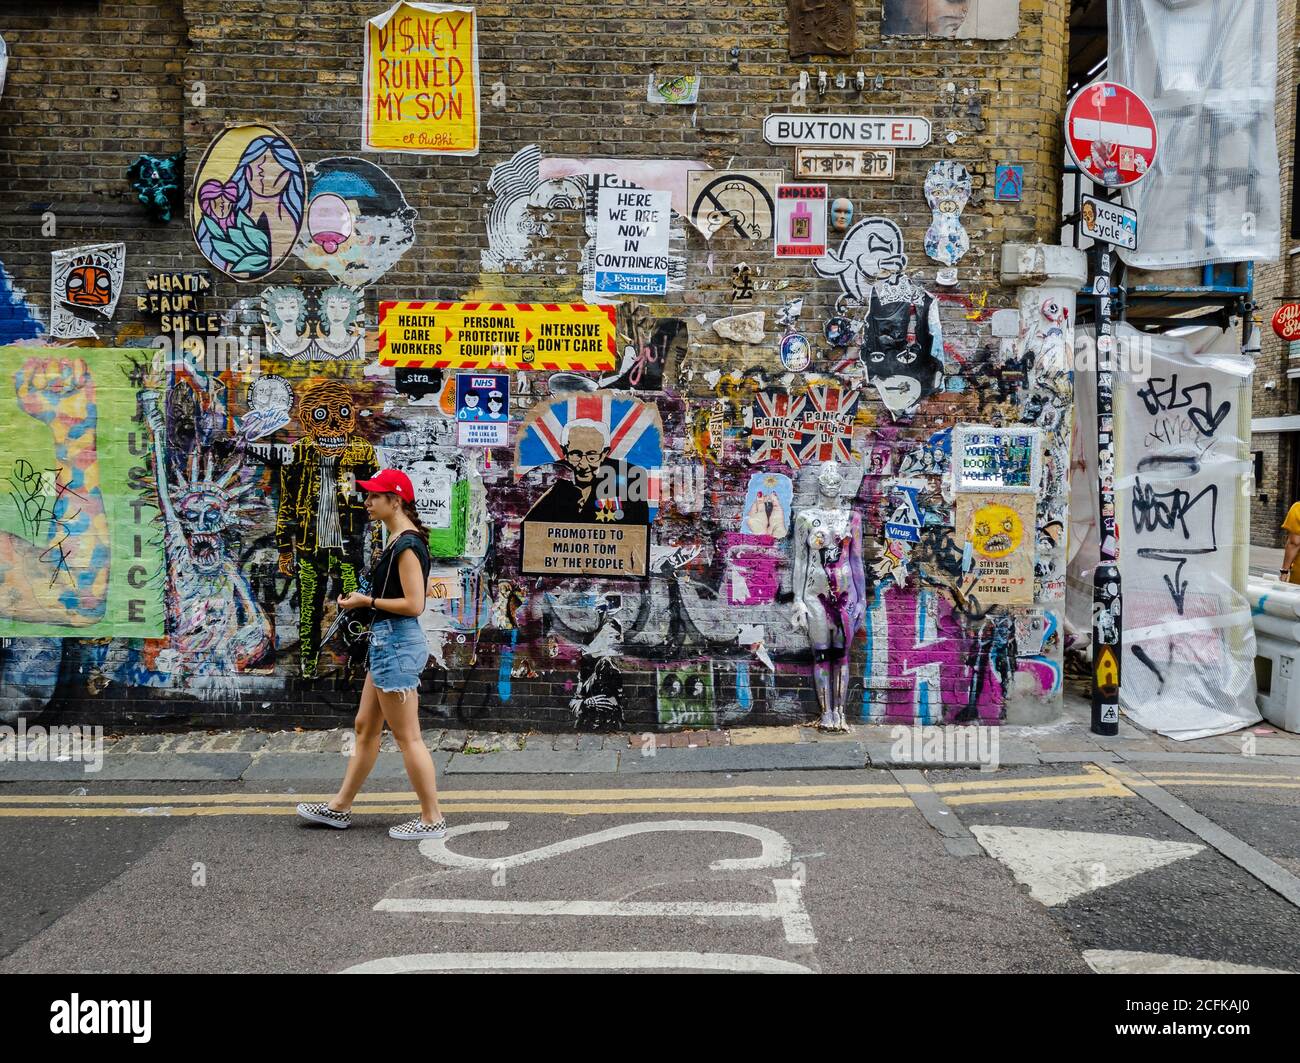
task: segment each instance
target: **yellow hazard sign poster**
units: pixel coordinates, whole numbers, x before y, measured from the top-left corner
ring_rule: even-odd
[[[362,150],[454,155],[477,155],[479,148],[479,112],[477,27],[474,7],[401,2],[366,24],[363,100]]]
[[[434,368],[500,370],[529,370],[612,371],[616,366],[616,306],[603,304],[515,304],[472,302],[382,302],[379,306],[379,361],[381,365],[408,368]]]

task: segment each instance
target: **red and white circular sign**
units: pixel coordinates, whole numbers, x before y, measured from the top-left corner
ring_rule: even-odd
[[[1271,324],[1276,335],[1282,339],[1288,341],[1300,340],[1300,302],[1289,302],[1281,305],[1274,313]]]
[[[1126,86],[1112,82],[1099,82],[1084,87],[1067,104],[1065,123],[1066,143],[1071,156],[1083,172],[1095,182],[1109,188],[1120,188],[1135,184],[1144,177],[1154,163],[1157,150],[1157,131],[1154,116],[1145,102]]]

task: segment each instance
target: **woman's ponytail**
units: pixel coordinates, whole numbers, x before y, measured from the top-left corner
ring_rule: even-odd
[[[427,538],[429,530],[423,523],[419,513],[414,503],[400,498],[403,514],[414,524],[416,529],[419,533]]]

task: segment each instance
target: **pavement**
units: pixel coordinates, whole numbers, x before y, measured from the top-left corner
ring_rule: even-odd
[[[827,734],[805,726],[759,727],[637,734],[501,733],[439,728],[423,732],[439,773],[454,776],[480,774],[598,774],[643,775],[685,772],[728,772],[915,767],[1016,766],[1080,762],[1151,764],[1166,762],[1288,762],[1300,765],[1300,737],[1263,724],[1233,734],[1180,742],[1143,730],[1122,717],[1117,737],[1107,739],[1089,733],[1090,705],[1079,696],[1066,695],[1063,716],[1050,724],[1031,726],[917,728],[884,724],[855,724],[847,734]],[[352,737],[349,729],[306,731],[228,730],[105,736],[103,766],[95,773],[101,780],[258,781],[281,779],[335,779]],[[85,780],[87,764],[72,760],[47,759],[46,747],[36,740],[27,760],[0,759],[0,781]],[[372,779],[405,779],[400,752],[387,732]]]

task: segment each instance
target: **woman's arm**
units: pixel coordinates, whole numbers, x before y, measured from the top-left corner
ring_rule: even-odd
[[[392,598],[372,599],[372,606],[385,612],[406,616],[417,617],[424,611],[425,603],[426,586],[418,556],[413,548],[403,549],[397,560],[400,579],[404,597],[400,599]]]
[[[1289,573],[1291,566],[1300,550],[1300,534],[1290,533],[1284,546],[1284,557],[1281,572],[1285,581],[1289,580]]]

